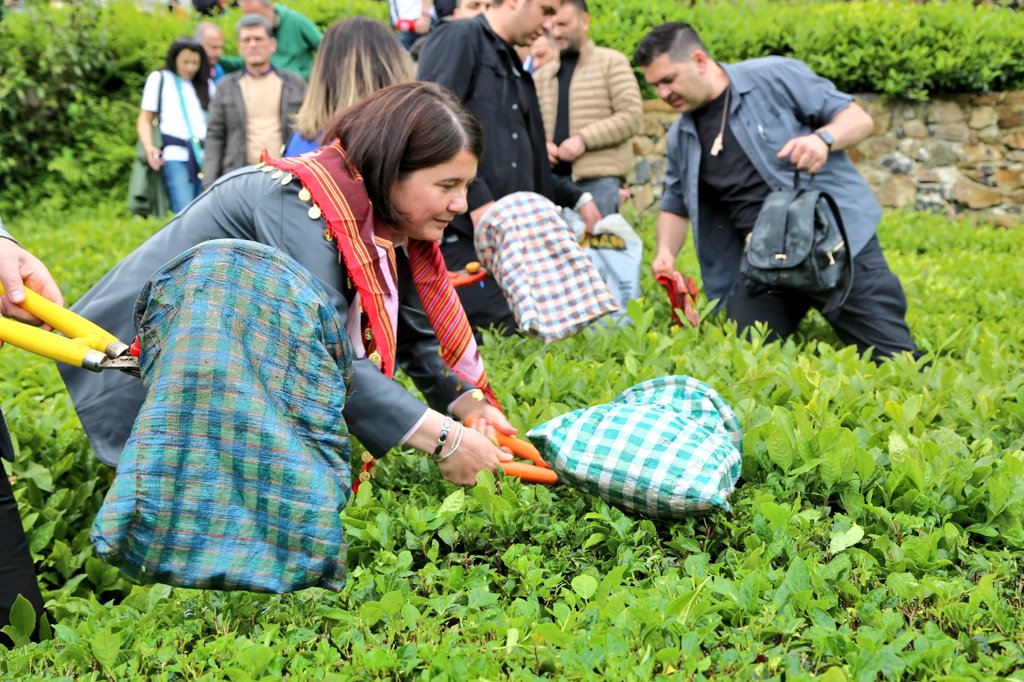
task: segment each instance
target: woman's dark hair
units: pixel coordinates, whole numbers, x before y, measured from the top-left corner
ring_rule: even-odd
[[[208,110],[210,98],[208,81],[210,76],[210,68],[207,56],[201,44],[191,37],[184,36],[175,40],[171,45],[168,51],[164,68],[172,73],[176,73],[176,61],[179,54],[186,50],[195,52],[199,55],[200,61],[199,69],[191,81],[203,110]]]
[[[340,113],[325,128],[324,140],[329,141],[339,138],[348,155],[349,160],[362,175],[377,218],[388,224],[399,225],[403,217],[392,207],[390,196],[394,184],[414,171],[438,165],[452,159],[464,148],[479,158],[483,155],[483,132],[479,123],[457,97],[445,88],[433,83],[414,82],[394,85],[378,91]]]

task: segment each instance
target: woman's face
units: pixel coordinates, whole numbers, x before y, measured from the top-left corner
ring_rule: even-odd
[[[186,49],[182,49],[178,54],[175,61],[176,72],[178,76],[184,80],[190,81],[197,75],[200,65],[200,55],[196,52]]]
[[[429,241],[439,241],[445,228],[455,215],[463,213],[468,209],[467,196],[468,186],[476,174],[478,159],[473,153],[463,148],[452,158],[438,165],[415,171],[396,183],[391,192],[391,200],[396,210],[406,218],[400,225],[394,226],[395,231],[414,239]]]

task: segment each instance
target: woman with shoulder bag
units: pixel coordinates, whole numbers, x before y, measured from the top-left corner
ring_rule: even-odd
[[[203,150],[207,126],[207,111],[216,86],[209,80],[209,66],[205,52],[200,44],[191,38],[183,37],[174,41],[168,51],[164,68],[149,74],[145,86],[137,126],[138,137],[144,149],[147,162],[154,170],[161,170],[168,193],[171,210],[176,214],[202,192],[202,172]]]

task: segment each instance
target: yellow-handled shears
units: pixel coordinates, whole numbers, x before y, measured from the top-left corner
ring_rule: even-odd
[[[130,353],[130,347],[102,328],[85,318],[46,299],[30,290],[25,289],[26,298],[19,306],[66,336],[60,336],[8,318],[0,318],[0,340],[41,356],[64,363],[98,372],[107,369],[118,369],[136,377],[140,376],[138,359]],[[0,284],[0,297],[6,293]]]

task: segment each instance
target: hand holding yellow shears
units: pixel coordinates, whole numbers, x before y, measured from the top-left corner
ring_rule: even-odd
[[[138,359],[131,354],[129,346],[94,323],[46,299],[26,288],[26,298],[20,305],[24,310],[67,336],[60,336],[8,318],[0,318],[0,340],[36,354],[64,363],[98,372],[107,369],[118,369],[136,377],[140,376]],[[0,283],[0,297],[6,293]]]

